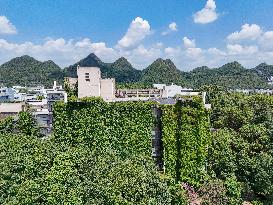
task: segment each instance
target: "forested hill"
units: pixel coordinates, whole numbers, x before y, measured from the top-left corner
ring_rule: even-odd
[[[29,56],[25,55],[20,57],[15,58],[5,63],[0,66],[0,84],[4,84],[6,86],[20,85],[24,86],[41,85],[49,86],[56,80],[61,83],[63,80],[64,75],[63,74],[63,70],[57,65],[53,61],[49,61],[41,62]]]
[[[186,82],[186,80],[184,77],[183,72],[177,69],[173,62],[169,59],[164,60],[160,58],[159,58],[149,66],[145,69],[142,72],[142,76],[141,81],[145,83],[164,83],[169,84],[173,83],[182,84]]]
[[[252,69],[254,71],[265,80],[266,80],[272,76],[273,76],[273,65],[269,65],[265,63],[263,63],[261,64],[256,67]]]
[[[62,82],[64,77],[76,77],[77,65],[95,67],[93,66],[100,67],[102,73],[102,77],[112,77],[116,79],[116,82],[123,84],[124,82],[128,86],[133,85],[130,83],[137,83],[138,86],[150,86],[154,83],[164,83],[168,84],[173,83],[187,87],[199,88],[205,85],[217,85],[232,89],[241,88],[268,88],[268,80],[273,74],[273,66],[264,63],[259,65],[254,68],[250,69],[245,68],[237,62],[228,63],[218,68],[209,68],[205,66],[196,68],[189,72],[184,72],[178,69],[172,61],[168,59],[165,60],[160,58],[155,61],[145,69],[141,71],[134,68],[126,58],[122,57],[111,63],[106,63],[100,60],[95,54],[91,53],[87,57],[72,65],[62,69],[52,61],[41,62],[29,56],[24,56],[15,58],[0,66],[0,83],[7,86],[16,85],[32,85],[43,84],[47,86],[51,84],[55,80]]]
[[[189,74],[188,84],[192,87],[198,88],[205,85],[216,85],[231,89],[242,88],[267,88],[268,86],[267,79],[265,75],[261,75],[257,70],[253,69],[247,69],[237,62],[231,62],[233,63],[228,63],[219,68],[215,68],[211,69],[207,67],[203,67],[197,68],[190,72]],[[273,67],[271,71],[273,75]]]

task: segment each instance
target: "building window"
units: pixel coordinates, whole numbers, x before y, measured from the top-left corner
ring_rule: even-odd
[[[89,73],[85,73],[85,80],[89,82],[90,82],[90,80]]]

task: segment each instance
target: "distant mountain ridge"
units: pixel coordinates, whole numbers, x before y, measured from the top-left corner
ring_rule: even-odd
[[[193,87],[198,88],[205,85],[216,85],[231,89],[242,88],[267,88],[268,86],[267,80],[265,79],[257,72],[253,69],[245,69],[242,65],[235,61],[235,62],[228,63],[218,68],[211,69],[207,67],[197,68],[191,71],[189,76],[189,84]],[[273,73],[273,68],[272,71]]]
[[[64,77],[77,77],[77,66],[95,67],[99,67],[102,73],[102,77],[111,77],[115,78],[117,83],[126,83],[126,85],[130,85],[132,83],[143,84],[151,86],[154,83],[162,83],[169,84],[173,83],[187,87],[199,88],[205,85],[217,85],[232,89],[239,88],[268,88],[269,86],[267,81],[273,74],[273,66],[263,63],[251,69],[247,69],[237,62],[228,63],[218,68],[209,68],[205,66],[196,68],[189,72],[180,71],[170,59],[165,60],[161,58],[157,59],[150,65],[142,71],[135,69],[127,59],[122,57],[111,63],[105,63],[98,58],[95,54],[92,53],[75,64],[62,69],[52,61],[41,62],[29,56],[23,56],[12,59],[0,66],[0,84],[3,84],[7,86],[16,85],[28,85],[26,86],[41,84],[48,86],[55,80],[62,83]]]

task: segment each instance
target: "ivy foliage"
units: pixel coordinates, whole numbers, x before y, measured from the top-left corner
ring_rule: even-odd
[[[166,172],[176,179],[178,181],[182,181],[187,182],[198,187],[203,182],[206,175],[206,162],[208,151],[208,146],[210,142],[209,119],[209,114],[205,109],[200,98],[196,97],[197,98],[187,99],[179,102],[174,106],[170,106],[168,105],[163,107],[163,114],[162,116],[163,132],[164,160]]]
[[[62,103],[58,103],[54,108],[54,135],[57,141],[66,143],[72,146],[79,144],[87,144],[91,147],[96,147],[103,150],[110,147],[116,150],[123,156],[127,156],[131,154],[141,154],[144,156],[151,156],[151,129],[153,126],[154,120],[151,108],[151,103],[136,102],[120,103],[107,103],[100,99],[90,98],[81,100],[83,102],[70,102],[66,104]]]

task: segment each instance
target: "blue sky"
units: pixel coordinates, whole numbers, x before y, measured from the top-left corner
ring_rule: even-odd
[[[28,54],[40,60],[53,60],[62,67],[69,65],[84,57],[94,51],[103,61],[110,62],[121,56],[125,56],[137,68],[142,69],[159,57],[172,59],[180,70],[190,70],[198,66],[205,65],[215,67],[236,60],[248,68],[253,67],[262,62],[273,63],[273,0],[171,0],[167,1],[153,0],[140,0],[136,1],[128,0],[79,0],[75,1],[69,0],[12,0],[0,0],[0,64],[13,57]]]

